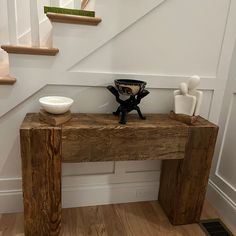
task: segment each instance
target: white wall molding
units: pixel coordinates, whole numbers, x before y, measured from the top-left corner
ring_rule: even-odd
[[[214,184],[218,186],[220,186],[221,189],[225,194],[226,192],[229,197],[230,195],[232,199],[236,199],[236,191],[235,186],[234,186],[230,183],[222,176],[218,173],[215,173],[215,175],[213,179],[212,177],[212,181],[214,181]]]
[[[234,123],[230,123],[232,112],[233,105],[236,106],[233,103],[235,96],[236,88],[235,90],[236,81],[232,80],[232,77],[230,82],[230,79],[226,89],[224,102],[223,104],[222,113],[220,121],[221,128],[219,134],[218,140],[216,148],[215,155],[218,158],[215,158],[213,166],[211,173],[211,179],[218,188],[233,199],[236,199],[236,187],[225,178],[219,170],[223,161],[228,161],[223,158],[223,150],[225,146],[226,142],[226,138],[227,134],[231,131],[230,125],[234,125]]]
[[[22,191],[17,191],[13,192],[7,191],[3,191],[5,192],[0,192],[0,213],[7,213],[18,212],[22,212],[23,210],[23,202]]]
[[[216,75],[219,74],[221,74],[221,76],[224,72],[224,70],[222,70],[222,65],[227,66],[227,63],[224,62],[224,59],[228,59],[229,61],[229,57],[225,58],[225,54],[226,48],[231,46],[233,46],[229,44],[225,44],[225,40],[229,40],[228,37],[229,33],[228,29],[229,30],[228,24],[230,24],[231,10],[231,6],[232,0],[228,0],[227,14],[225,22],[224,31],[222,39],[221,48],[219,56],[218,63],[216,71]],[[219,77],[219,79],[224,79],[222,78],[224,77]]]
[[[87,163],[77,164],[77,171],[83,168],[84,175],[64,176],[62,179],[62,190],[63,208],[79,206],[83,206],[114,203],[131,202],[140,201],[157,200],[159,186],[160,168],[160,161],[148,162],[143,161],[137,162],[133,161],[131,162],[115,162],[115,173],[104,173],[104,165],[102,169],[101,163],[96,163],[96,166],[101,167],[101,174],[88,174],[94,167],[93,163]],[[21,178],[0,178],[0,213],[13,212],[20,212],[23,210],[22,197],[22,190],[21,188],[22,182]],[[110,165],[114,165],[114,161],[107,164]],[[140,167],[143,171],[138,171]]]
[[[236,19],[236,1],[230,1],[230,7],[226,26],[224,39],[221,56],[219,63],[219,69],[217,75],[217,79],[225,82],[222,86],[222,90],[217,93],[213,98],[213,105],[212,105],[210,117],[212,117],[218,122],[220,126],[217,143],[215,151],[215,157],[213,160],[208,191],[208,198],[225,219],[235,227],[236,227],[236,188],[235,190],[236,179],[231,178],[235,175],[234,149],[234,144],[232,133],[234,133],[235,121],[235,113],[232,114],[233,109],[235,111],[235,103],[233,105],[233,99],[236,92],[236,72],[235,68],[236,58],[236,46],[235,42],[236,36],[236,29],[235,25]],[[229,136],[231,131],[231,136]]]
[[[168,0],[150,0],[145,2],[142,0],[136,0],[134,8],[133,1],[127,1],[123,2],[114,0],[107,1],[103,0],[96,2],[96,15],[102,16],[103,21],[97,27],[93,27],[89,28],[85,26],[80,26],[78,31],[78,25],[71,25],[68,27],[64,24],[53,23],[53,38],[54,46],[61,49],[61,57],[57,57],[56,64],[58,70],[70,70],[68,69],[90,55],[95,51],[124,31],[130,27],[149,13],[167,1]],[[63,39],[65,34],[67,37],[67,43],[65,44]],[[121,12],[116,9],[121,9],[122,13],[122,18],[121,16]],[[81,37],[82,35],[86,35],[86,37]],[[79,43],[80,47],[76,47]]]
[[[0,193],[12,192],[17,191],[21,191],[21,185],[22,181],[21,178],[1,178],[0,181]]]
[[[217,80],[222,80],[223,82],[220,92],[216,94],[213,99],[212,106],[210,114],[210,120],[212,120],[217,123],[219,122],[219,119],[221,111],[223,101],[224,93],[226,87],[226,83],[228,79],[229,75],[230,68],[232,56],[234,49],[236,34],[235,24],[236,20],[236,5],[235,1],[230,0],[229,3],[227,18],[226,20],[225,27],[224,35],[222,43],[221,52],[219,56],[219,61],[217,69]]]
[[[227,195],[212,181],[210,179],[207,193],[207,197],[213,205],[214,206],[216,207],[220,214],[224,219],[224,221],[228,223],[234,227],[235,229],[236,227],[236,220],[235,222],[236,216],[236,203]]]
[[[178,88],[180,83],[188,80],[191,75],[179,75],[157,74],[144,74],[124,73],[120,73],[112,72],[114,73],[106,72],[69,72],[63,75],[59,81],[58,81],[56,76],[55,79],[51,84],[63,84],[83,86],[106,86],[109,84],[113,83],[114,79],[120,79],[124,78],[144,80],[147,82],[147,88],[160,89],[173,89]],[[214,78],[216,77],[209,77],[204,75],[200,77],[202,78],[201,83],[198,89],[209,90],[221,90],[223,82]]]
[[[0,91],[2,95],[2,97],[7,95],[4,94],[9,94],[8,99],[4,101],[4,105],[0,107],[0,118],[7,114],[10,111],[33,95],[37,93],[41,90],[48,85],[66,85],[70,86],[77,85],[75,86],[104,87],[113,83],[114,79],[123,78],[138,79],[147,81],[147,88],[156,89],[174,89],[178,88],[179,84],[184,81],[188,80],[189,76],[183,75],[161,75],[139,74],[129,74],[125,73],[121,74],[113,73],[101,73],[79,72],[60,72],[52,70],[42,70],[41,69],[39,73],[35,73],[35,69],[28,69],[27,73],[28,75],[23,76],[19,78],[19,75],[23,72],[18,69],[12,69],[12,75],[18,75],[18,84],[14,85],[14,87],[0,87]],[[221,91],[222,83],[224,83],[220,80],[215,80],[214,77],[202,77],[201,84],[199,88],[203,90],[217,91]],[[47,74],[52,74],[51,82],[47,81]],[[21,59],[21,63],[25,63],[23,59]],[[25,84],[27,84],[27,88],[26,90]]]
[[[149,183],[138,183],[120,184],[98,186],[77,188],[68,189],[64,189],[62,195],[62,204],[64,208],[68,208],[78,206],[84,206],[99,205],[117,203],[133,202],[142,201],[152,201],[157,200],[159,186],[159,182],[151,182]]]
[[[209,180],[209,183],[210,187],[214,189],[224,200],[225,201],[234,209],[235,212],[236,210],[236,202],[235,202],[226,194],[225,193],[225,192],[220,189],[213,181]]]

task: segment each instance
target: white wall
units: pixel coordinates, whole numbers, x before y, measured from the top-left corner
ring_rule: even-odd
[[[235,68],[236,62],[236,46],[235,42],[236,34],[236,2],[231,0],[231,6],[226,27],[226,32],[224,40],[222,56],[221,57],[225,59],[221,61],[219,68],[218,75],[220,77],[224,70],[227,75],[225,79],[226,84],[224,93],[223,104],[219,118],[219,123],[220,127],[217,144],[215,152],[215,156],[212,167],[207,196],[220,213],[226,220],[229,223],[236,227],[236,179],[235,170],[236,166],[235,157],[235,142],[236,102],[236,72]],[[231,57],[231,63],[228,62]]]
[[[55,94],[70,96],[76,100],[72,111],[79,112],[103,112],[110,113],[116,108],[116,104],[111,94],[105,89],[106,85],[111,84],[115,78],[135,78],[147,81],[151,93],[144,100],[141,105],[144,112],[153,112],[168,113],[173,107],[173,101],[172,92],[180,82],[187,80],[188,76],[198,74],[203,78],[200,87],[204,92],[204,100],[201,115],[218,123],[223,96],[228,74],[235,36],[233,18],[236,14],[232,8],[229,13],[230,0],[151,0],[147,1],[141,0],[134,1],[99,0],[96,7],[97,15],[102,17],[102,23],[97,27],[62,24],[58,23],[53,23],[53,46],[60,48],[60,53],[55,57],[20,55],[10,55],[11,74],[18,79],[14,86],[6,87],[0,87],[0,189],[0,211],[10,211],[21,210],[21,178],[18,130],[25,114],[39,109],[37,99],[42,95]],[[160,170],[160,162],[150,162],[124,162],[69,164],[63,165],[63,203],[64,207],[131,201],[157,199],[158,186]]]

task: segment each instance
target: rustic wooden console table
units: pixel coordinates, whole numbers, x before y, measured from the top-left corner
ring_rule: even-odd
[[[136,160],[163,160],[162,166],[159,195],[159,202],[166,213],[171,223],[175,225],[193,223],[199,221],[204,199],[218,130],[217,126],[201,118],[192,126],[170,119],[167,115],[147,115],[147,120],[140,120],[135,116],[130,115],[127,126],[118,124],[118,118],[111,115],[93,114],[73,114],[73,118],[64,125],[54,127],[40,122],[38,114],[27,114],[20,131],[21,141],[22,171],[23,181],[25,236],[34,236],[61,235],[61,162],[119,161]]]

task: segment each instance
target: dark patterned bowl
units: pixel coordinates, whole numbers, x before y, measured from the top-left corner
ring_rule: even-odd
[[[140,92],[142,92],[146,85],[146,82],[137,80],[125,79],[119,79],[114,81],[117,89],[118,89],[119,93],[123,95],[136,95]]]

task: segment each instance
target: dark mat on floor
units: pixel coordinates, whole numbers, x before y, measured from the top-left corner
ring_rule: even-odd
[[[234,236],[233,234],[227,227],[220,219],[212,219],[208,220],[201,220],[199,224],[200,226],[206,234],[208,236]]]

